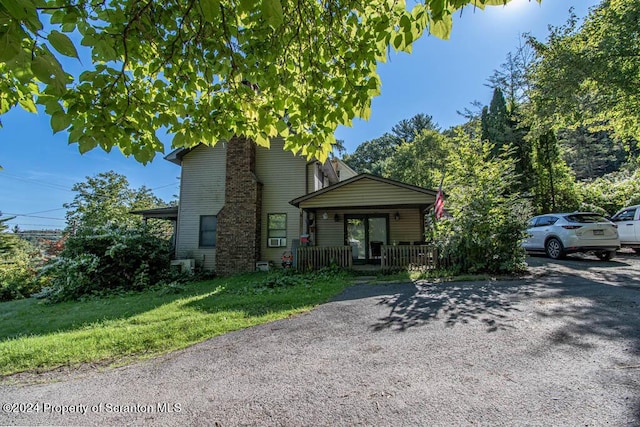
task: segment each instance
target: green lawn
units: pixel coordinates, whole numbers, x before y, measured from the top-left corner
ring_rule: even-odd
[[[0,303],[0,376],[26,371],[42,371],[89,362],[105,363],[146,358],[189,346],[220,334],[283,318],[306,311],[336,295],[348,285],[350,280],[347,276],[334,274],[295,276],[279,276],[272,273],[257,273],[188,284],[179,294],[167,294],[155,289],[142,293],[58,304],[46,304],[40,300],[31,299]]]

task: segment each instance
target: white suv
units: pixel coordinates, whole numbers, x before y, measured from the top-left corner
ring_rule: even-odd
[[[599,214],[588,212],[576,212],[572,213],[556,213],[537,216],[531,219],[527,229],[528,236],[521,245],[529,252],[543,252],[553,259],[559,259],[568,253],[583,252],[593,252],[602,260],[609,260],[613,258],[620,247],[620,241],[616,225]]]

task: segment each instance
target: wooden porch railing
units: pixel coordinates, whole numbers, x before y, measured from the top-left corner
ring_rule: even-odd
[[[381,252],[382,257],[381,266],[384,271],[399,269],[406,269],[423,271],[429,269],[435,269],[438,265],[438,257],[437,248],[430,245],[383,245]]]
[[[336,265],[343,268],[352,268],[352,246],[323,247],[315,246],[305,246],[297,248],[297,268],[301,271],[309,271],[332,265]]]

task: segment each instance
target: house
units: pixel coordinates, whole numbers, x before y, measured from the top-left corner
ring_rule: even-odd
[[[302,253],[308,246],[326,254],[338,251],[348,263],[380,263],[383,248],[390,245],[417,246],[424,238],[424,212],[433,205],[437,192],[368,174],[357,174],[340,160],[334,159],[324,162],[310,161],[283,150],[283,140],[273,139],[270,149],[259,147],[247,138],[235,137],[228,141],[221,141],[213,147],[203,145],[173,151],[165,159],[181,166],[180,201],[176,217],[175,256],[179,259],[194,259],[200,267],[223,275],[255,270],[259,260],[280,266],[283,255]]]

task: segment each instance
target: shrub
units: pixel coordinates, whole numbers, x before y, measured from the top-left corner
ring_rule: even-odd
[[[0,301],[6,301],[25,298],[36,292],[41,288],[42,284],[38,279],[36,274],[39,263],[39,257],[37,252],[33,246],[25,241],[16,237],[11,240],[11,246],[4,250],[0,259]]]
[[[145,289],[161,281],[168,272],[170,256],[170,246],[168,242],[152,235],[145,228],[131,230],[119,229],[106,230],[92,235],[71,236],[66,242],[65,247],[58,259],[44,269],[42,274],[50,279],[50,301],[60,301],[81,298],[88,295],[104,294],[116,291],[137,291]]]
[[[447,210],[453,218],[435,222],[433,234],[443,256],[448,262],[455,273],[504,273],[522,270],[525,266],[525,252],[520,243],[525,236],[526,223],[531,213],[530,203],[511,192],[517,182],[513,164],[508,152],[496,155],[491,144],[459,135],[457,149],[451,156],[451,162],[448,166],[447,189]]]
[[[581,210],[594,211],[606,215],[613,215],[620,209],[627,206],[640,203],[640,171],[624,171],[614,172],[588,182],[581,182],[577,184],[582,198]]]

